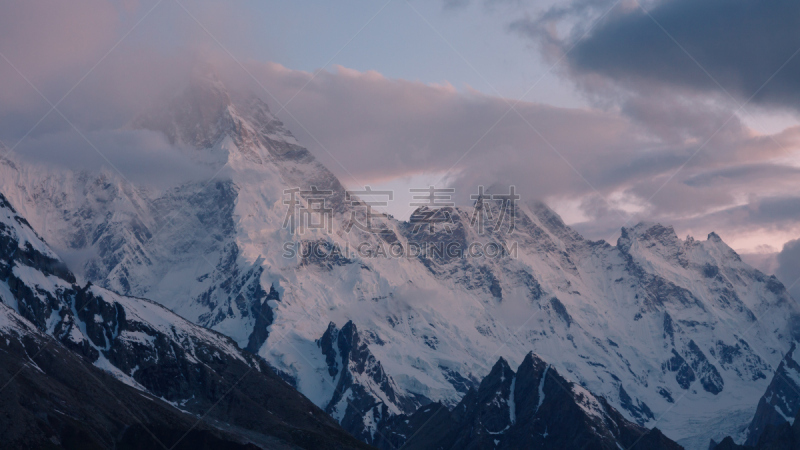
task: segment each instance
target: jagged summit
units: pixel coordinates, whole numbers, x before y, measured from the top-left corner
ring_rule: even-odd
[[[622,227],[621,230],[622,235],[631,238],[635,238],[641,240],[659,240],[663,242],[673,240],[678,242],[679,239],[673,227],[669,225],[662,225],[661,223],[646,221],[641,221],[632,227]]]
[[[691,243],[695,241],[694,237],[689,236],[685,239],[680,239],[677,234],[673,226],[650,221],[641,221],[631,227],[621,227],[621,238],[626,245],[632,240],[658,242],[663,244],[672,243]],[[716,244],[721,244],[726,248],[730,248],[716,232],[712,231],[707,235],[707,241]]]
[[[250,163],[263,164],[273,157],[299,159],[310,158],[308,152],[298,144],[295,138],[271,112],[267,104],[255,93],[228,89],[224,83],[211,72],[200,72],[179,94],[136,118],[132,123],[132,128],[147,129],[163,133],[171,144],[198,150],[210,150],[235,158],[238,154]],[[225,145],[226,138],[234,145]],[[221,162],[229,162],[228,158]]]

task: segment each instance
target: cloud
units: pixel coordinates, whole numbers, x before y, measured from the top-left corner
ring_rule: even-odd
[[[100,0],[78,0],[67,2],[43,2],[39,1],[5,2],[0,7],[0,52],[3,56],[0,60],[0,104],[26,109],[30,107],[28,100],[35,92],[23,77],[28,78],[34,85],[48,88],[52,85],[63,85],[76,82],[82,74],[77,74],[88,64],[93,64],[98,53],[112,44],[119,24],[117,11],[111,2]]]
[[[144,130],[131,130],[118,129],[91,132],[80,134],[74,131],[51,133],[26,140],[11,156],[16,159],[60,169],[66,168],[78,172],[84,171],[97,172],[104,170],[119,171],[119,174],[132,183],[160,188],[167,188],[192,180],[207,180],[216,173],[210,167],[196,163],[190,156],[190,151],[170,146],[165,136],[160,133]]]
[[[51,112],[34,130],[30,129],[52,109],[50,103],[60,102],[57,109],[82,131],[108,129],[122,126],[139,112],[180,90],[194,67],[211,53],[225,53],[211,34],[224,37],[225,42],[238,54],[252,49],[252,41],[245,38],[256,27],[255,20],[238,9],[207,1],[186,3],[189,13],[176,3],[153,0],[78,0],[67,2],[40,0],[24,2],[3,2],[0,6],[0,76],[0,135],[9,146],[30,131],[32,135],[65,131],[72,127],[55,112]],[[260,49],[270,48],[271,43],[261,43]]]
[[[649,217],[669,220],[738,205],[743,195],[772,195],[791,191],[796,170],[772,162],[785,154],[785,149],[796,146],[800,131],[792,128],[774,136],[759,136],[717,106],[697,107],[687,115],[680,101],[628,105],[653,119],[637,120],[621,113],[561,108],[519,101],[511,111],[510,101],[473,92],[461,92],[448,85],[431,85],[387,78],[375,72],[360,72],[343,68],[313,74],[290,70],[278,64],[253,64],[250,69],[267,92],[255,86],[306,146],[347,184],[361,184],[378,179],[448,171],[468,194],[479,184],[490,185],[497,181],[517,184],[528,198],[578,197],[599,194],[607,198],[613,194],[639,199]],[[292,99],[284,111],[278,106]]]
[[[786,243],[778,254],[777,257],[778,266],[776,272],[776,276],[786,285],[794,299],[800,299],[800,238]]]
[[[471,0],[441,0],[442,5],[444,10],[461,10],[475,3],[481,3],[488,11],[499,6],[518,6],[521,2],[521,0],[477,0],[479,1]]]
[[[679,231],[701,237],[714,229],[736,247],[753,251],[761,244],[777,246],[800,234],[797,222],[800,212],[794,207],[798,174],[797,151],[800,129],[794,126],[772,135],[757,132],[739,119],[753,112],[773,114],[782,111],[797,114],[800,32],[793,21],[800,11],[800,3],[785,1],[712,0],[703,2],[685,0],[657,0],[649,2],[598,0],[578,0],[557,3],[539,13],[520,17],[509,25],[509,30],[535,42],[540,52],[556,65],[562,76],[570,78],[595,107],[624,116],[654,142],[650,151],[644,146],[628,165],[619,165],[617,176],[622,181],[616,193],[587,194],[578,204],[585,215],[575,226],[591,236],[613,235],[620,216],[673,223]],[[739,107],[750,100],[745,112]],[[624,202],[607,201],[615,196]]]
[[[528,195],[542,197],[558,193],[582,193],[594,186],[605,189],[611,188],[626,180],[618,176],[619,164],[639,164],[631,175],[652,170],[646,161],[662,149],[653,149],[645,156],[639,154],[640,149],[651,144],[647,138],[638,136],[638,127],[623,117],[602,112],[560,108],[521,101],[511,110],[512,101],[471,92],[461,92],[448,85],[433,85],[387,78],[375,72],[359,72],[339,67],[333,71],[322,71],[315,77],[306,72],[292,71],[274,63],[253,66],[252,71],[270,94],[256,88],[278,113],[281,105],[291,99],[291,103],[279,114],[305,145],[310,149],[347,183],[362,183],[369,180],[447,171],[473,184],[489,185],[501,178],[526,180]]]
[[[693,93],[700,92],[722,94],[721,87],[742,102],[752,99],[753,103],[797,110],[800,97],[800,32],[795,20],[800,14],[800,3],[789,0],[754,1],[748,0],[669,0],[645,5],[646,11],[637,4],[620,4],[582,40],[582,35],[573,35],[557,41],[562,50],[571,49],[567,55],[569,66],[576,76],[597,75],[640,92],[660,85]],[[538,21],[520,21],[515,25],[516,29],[541,37],[544,24],[586,10],[586,1],[572,3],[572,9],[551,10],[551,14],[540,17]],[[593,2],[595,9],[608,6],[608,2]]]

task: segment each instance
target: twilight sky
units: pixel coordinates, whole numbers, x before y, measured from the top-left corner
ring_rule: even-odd
[[[198,61],[212,64],[227,84],[259,94],[304,144],[350,187],[369,185],[399,189],[436,183],[454,186],[463,201],[481,184],[514,183],[526,199],[543,199],[587,237],[615,241],[619,228],[645,219],[673,225],[680,236],[689,234],[702,239],[713,230],[739,252],[759,255],[751,257],[790,285],[800,272],[800,218],[800,124],[798,113],[800,102],[800,2],[785,0],[583,0],[561,1],[488,0],[322,0],[213,2],[202,0],[99,0],[0,2],[0,140],[19,157],[82,168],[106,165],[78,134],[85,134],[128,178],[153,180],[169,176],[181,165],[160,137],[131,132],[124,127],[140,111],[179,88]],[[394,212],[401,216],[408,210],[401,203]]]

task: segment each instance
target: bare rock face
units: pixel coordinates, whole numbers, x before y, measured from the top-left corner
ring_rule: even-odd
[[[381,365],[371,353],[366,343],[362,340],[354,323],[349,321],[340,330],[332,322],[317,344],[325,358],[330,382],[335,384],[334,394],[324,410],[339,421],[346,430],[365,442],[374,443],[378,438],[375,431],[390,417],[403,412],[413,412],[425,399],[407,397],[398,390],[394,381],[386,374]]]

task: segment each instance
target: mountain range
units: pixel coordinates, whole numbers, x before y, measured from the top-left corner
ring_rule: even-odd
[[[78,286],[74,275],[0,193],[0,329],[3,384],[0,389],[7,421],[0,429],[6,446],[30,448],[244,448],[369,448],[344,432],[332,419],[276,375],[260,358],[236,346],[230,339],[191,323],[149,300],[122,296],[90,284]],[[384,407],[370,436],[359,436],[383,448],[498,448],[521,448],[537,441],[542,448],[682,448],[659,433],[630,423],[603,399],[559,376],[557,372],[531,352],[515,374],[502,357],[476,390],[471,388],[452,412],[440,403],[419,408],[412,416],[390,415]],[[352,403],[342,394],[361,385],[352,378],[366,374],[386,392],[390,381],[360,339],[355,325],[350,321],[340,330],[332,324],[318,343],[326,355],[356,364],[339,377],[338,402],[348,404],[341,424],[349,428],[365,419],[357,414],[365,405],[356,402],[370,397],[361,391]]]
[[[367,201],[347,193],[345,186],[304,148],[257,96],[229,92],[217,79],[205,76],[179,95],[132,121],[130,128],[163,134],[175,150],[215,176],[165,187],[131,182],[115,170],[73,171],[6,158],[0,161],[0,188],[9,207],[30,226],[19,232],[37,251],[9,275],[11,295],[0,290],[4,302],[41,331],[127,383],[176,404],[179,409],[196,413],[218,400],[219,389],[196,393],[192,366],[223,384],[253,368],[261,383],[294,388],[308,399],[309,411],[324,411],[354,437],[378,447],[407,432],[397,418],[414,422],[427,411],[443,410],[435,419],[448,442],[433,443],[437,434],[414,428],[418,442],[458,449],[466,426],[476,429],[476,445],[513,446],[540,429],[483,422],[483,403],[499,370],[504,380],[546,364],[572,398],[582,395],[596,414],[573,410],[583,421],[602,420],[606,427],[597,449],[614,440],[625,447],[651,428],[689,449],[706,449],[711,439],[747,435],[762,396],[800,332],[797,306],[780,281],[749,266],[713,232],[704,240],[678,237],[672,227],[648,223],[623,228],[617,243],[587,240],[567,226],[553,210],[534,199],[495,200],[509,190],[491,186],[481,208],[501,221],[483,231],[474,226],[477,205],[442,207],[448,224],[430,229],[384,216],[373,218],[373,233],[348,224],[365,218]],[[287,229],[287,193],[296,188],[304,202],[314,199],[313,188],[325,192],[331,228]],[[502,249],[495,256],[471,257],[436,252],[387,258],[375,249],[409,248],[446,242]],[[145,363],[167,357],[161,347],[177,349],[185,384],[172,377],[173,370]],[[372,254],[295,252],[287,257],[285,248],[359,249],[373,249]],[[313,422],[285,421],[300,429],[337,426],[315,412]],[[249,411],[236,427],[261,430]],[[31,291],[21,297],[13,282]],[[40,273],[26,273],[20,267],[36,267]],[[527,391],[529,406],[537,397]]]

